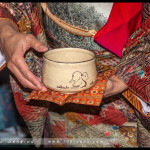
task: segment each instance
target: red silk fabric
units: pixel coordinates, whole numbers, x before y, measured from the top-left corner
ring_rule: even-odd
[[[109,17],[107,23],[98,31],[94,37],[94,40],[99,44],[105,48],[112,52],[118,56],[121,57],[122,50],[124,46],[124,45],[128,39],[132,34],[135,31],[139,28],[141,21],[141,15],[142,3],[114,3]]]

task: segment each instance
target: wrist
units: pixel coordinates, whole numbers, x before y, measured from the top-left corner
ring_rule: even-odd
[[[127,89],[128,89],[128,86],[118,78],[116,76],[112,76],[108,79],[104,95],[104,99],[106,97],[113,96],[113,95],[121,93]]]
[[[106,86],[105,93],[104,94],[104,98],[109,97],[111,95],[114,88],[114,83],[110,80],[108,79]]]

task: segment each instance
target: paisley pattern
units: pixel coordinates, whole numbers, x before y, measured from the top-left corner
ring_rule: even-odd
[[[36,147],[40,147],[42,141],[41,139],[44,132],[45,147],[55,147],[56,145],[46,143],[46,138],[94,138],[103,138],[107,141],[109,137],[116,140],[110,141],[106,143],[104,142],[99,145],[93,145],[100,147],[137,147],[139,142],[142,146],[146,144],[139,140],[137,142],[137,134],[142,135],[149,134],[149,131],[144,132],[142,128],[138,128],[138,133],[137,130],[137,119],[134,112],[133,108],[124,97],[120,94],[103,100],[100,106],[90,106],[78,104],[74,104],[70,103],[60,106],[54,103],[45,101],[29,100],[25,98],[31,93],[28,89],[24,89],[18,82],[14,75],[11,75],[10,78],[15,101],[18,111],[25,121],[28,127],[35,142]],[[97,46],[97,44],[93,42],[93,39],[87,38],[78,37],[65,32],[57,27],[52,23],[51,24],[52,28],[50,29],[45,27],[45,32],[42,25],[42,21],[40,15],[40,11],[38,3],[0,3],[0,17],[12,19],[18,27],[21,32],[28,33],[32,33],[40,40],[44,43],[49,45],[50,48],[67,47],[72,46],[86,48],[92,50],[99,50],[103,54],[96,52],[98,68],[98,72],[100,73],[114,68],[120,60],[109,52],[101,47]],[[103,21],[98,23],[99,29],[104,25],[105,20],[102,14],[94,14],[94,8],[89,8],[85,7],[86,11],[78,5],[74,5],[74,3],[59,3],[59,8],[56,10],[60,10],[58,15],[63,17],[62,11],[65,10],[63,13],[65,13],[67,9],[64,9],[64,6],[68,5],[72,6],[73,5],[76,7],[68,7],[72,13],[76,9],[76,15],[79,11],[83,14],[88,10],[90,16],[88,19],[93,18],[92,22],[86,20],[87,26],[82,26],[89,29],[95,20],[94,16],[99,18],[96,18]],[[31,50],[26,56],[26,61],[31,70],[38,76],[41,76],[42,62],[42,55],[37,53]],[[56,146],[63,147],[78,147],[78,144],[73,145],[69,145],[61,143]],[[126,56],[128,52],[128,46],[123,50]],[[142,123],[144,120],[144,124],[148,124],[146,118],[140,120]],[[49,7],[54,5],[57,8],[56,3],[50,3]],[[76,16],[77,20],[83,21],[81,17],[81,19]],[[59,34],[64,35],[63,39],[58,39],[62,36]],[[64,15],[65,17],[69,17],[69,13]],[[81,15],[84,19],[88,16]],[[72,45],[70,44],[75,43],[71,41],[75,41],[76,45]],[[135,36],[138,36],[137,32],[135,32]],[[130,53],[126,57],[130,58]],[[87,146],[86,144],[81,147]],[[47,41],[45,40],[47,35]],[[94,15],[92,17],[92,12]],[[72,19],[70,17],[70,22]],[[69,22],[73,24],[75,23]],[[140,118],[144,116],[140,116]],[[147,139],[147,143],[149,139]]]

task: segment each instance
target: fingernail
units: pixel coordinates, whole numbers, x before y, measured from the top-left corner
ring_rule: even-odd
[[[42,86],[42,91],[45,92],[47,91],[47,88],[44,86]]]

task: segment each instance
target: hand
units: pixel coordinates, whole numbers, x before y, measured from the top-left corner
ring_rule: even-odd
[[[125,83],[115,76],[110,76],[112,77],[109,77],[106,87],[104,95],[104,98],[117,94],[118,94],[126,90],[127,88],[128,90],[128,87]]]
[[[1,46],[5,55],[7,66],[10,70],[17,78],[19,81],[24,87],[36,90],[40,90],[45,91],[48,89],[40,82],[40,79],[33,74],[30,70],[25,61],[24,56],[25,52],[31,47],[35,49],[36,51],[40,52],[44,52],[48,50],[49,49],[45,46],[31,34],[28,34],[20,33],[15,29],[14,24],[9,21],[6,21],[6,27],[2,29],[1,30]],[[1,28],[1,23],[0,26]]]

